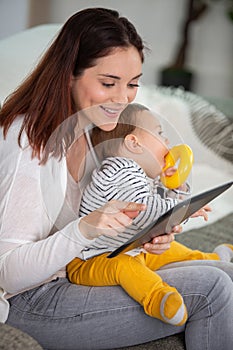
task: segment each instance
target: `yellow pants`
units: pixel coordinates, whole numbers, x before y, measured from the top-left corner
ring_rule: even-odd
[[[176,289],[163,282],[160,276],[154,272],[161,267],[169,263],[190,260],[219,260],[217,253],[206,253],[196,250],[192,250],[177,242],[172,242],[171,248],[161,255],[157,255],[146,253],[141,253],[134,257],[126,254],[122,254],[110,259],[106,258],[108,253],[94,257],[86,261],[76,258],[68,264],[67,269],[69,279],[72,283],[90,286],[108,286],[119,285],[133,298],[143,306],[146,313],[150,315],[153,313],[151,309],[151,299],[156,292],[159,301],[158,292],[167,293],[174,291],[178,293]]]

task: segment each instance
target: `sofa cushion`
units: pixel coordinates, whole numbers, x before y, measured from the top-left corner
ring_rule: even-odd
[[[6,324],[0,323],[0,350],[42,350],[42,347],[31,337],[27,334],[18,329],[15,328]]]

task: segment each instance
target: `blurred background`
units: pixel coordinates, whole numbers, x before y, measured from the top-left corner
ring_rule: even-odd
[[[148,85],[182,85],[186,89],[203,96],[213,96],[227,98],[233,97],[233,20],[228,12],[232,10],[233,0],[126,0],[122,1],[116,0],[6,0],[0,0],[0,41],[28,28],[49,23],[63,24],[71,15],[81,9],[88,7],[106,7],[118,10],[120,14],[129,18],[135,25],[150,50],[147,54],[144,66],[142,83]],[[174,82],[178,78],[184,81]]]

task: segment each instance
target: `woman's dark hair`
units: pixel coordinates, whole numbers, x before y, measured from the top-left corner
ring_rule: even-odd
[[[40,158],[41,152],[46,151],[43,156],[42,163],[46,161],[49,155],[61,157],[73,141],[74,137],[74,118],[72,123],[64,121],[76,112],[70,89],[70,80],[72,75],[79,77],[85,69],[94,66],[96,59],[108,55],[115,47],[127,47],[134,46],[138,51],[143,63],[144,57],[144,45],[134,26],[124,17],[120,17],[118,11],[102,8],[90,8],[78,12],[69,18],[62,28],[60,32],[35,69],[28,77],[6,100],[0,112],[0,125],[3,129],[5,138],[9,128],[14,120],[20,115],[25,115],[22,124],[18,139],[19,145],[22,133],[25,129],[34,155]]]

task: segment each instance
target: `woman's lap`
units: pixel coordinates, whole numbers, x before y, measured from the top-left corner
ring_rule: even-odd
[[[71,284],[65,279],[59,279],[36,289],[24,293],[11,299],[11,308],[8,323],[28,333],[37,340],[46,349],[91,349],[110,349],[137,344],[157,339],[183,331],[184,327],[171,326],[146,315],[141,306],[133,300],[119,287],[88,287]],[[182,268],[175,268],[158,271],[161,276],[167,283],[172,284],[183,294],[188,310],[193,318],[198,317],[209,316],[204,314],[203,307],[199,310],[192,305],[195,299],[195,305],[202,304],[198,298],[210,293],[213,282],[206,277],[210,275],[210,269],[217,270],[212,268],[186,267]],[[201,338],[200,332],[203,327],[202,324],[199,330],[197,326],[194,332],[189,330],[187,337]]]
[[[164,270],[173,268],[186,267],[190,267],[194,266],[198,267],[206,266],[215,267],[223,271],[228,274],[228,275],[232,280],[233,282],[233,263],[231,262],[226,262],[214,260],[194,260],[190,261],[186,261],[168,264],[160,268],[160,270]]]
[[[47,349],[78,349],[83,350],[88,349],[92,350],[97,349],[108,349],[145,342],[171,334],[178,332],[178,329],[173,327],[169,331],[168,326],[157,320],[150,317],[145,314],[142,307],[125,293],[121,287],[88,287],[75,285],[70,283],[64,279],[59,279],[36,289],[26,292],[19,296],[13,297],[11,301],[12,304],[10,313],[7,323],[21,329],[37,339],[40,344]],[[132,339],[130,339],[130,333],[132,333]]]

